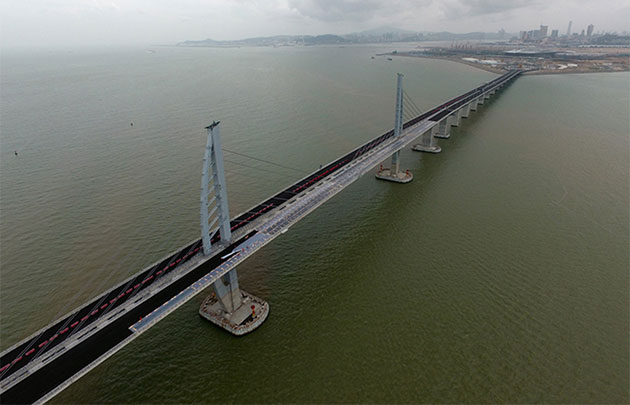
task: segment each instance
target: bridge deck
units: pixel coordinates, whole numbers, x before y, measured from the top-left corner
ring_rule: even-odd
[[[231,222],[235,242],[226,247],[218,243],[220,238],[217,231],[212,235],[213,249],[209,256],[201,255],[201,240],[197,240],[163,259],[3,352],[0,358],[0,394],[2,402],[31,402],[50,398],[193,297],[237,265],[374,167],[436,125],[442,119],[470,102],[500,87],[521,73],[515,70],[449,101],[405,123],[402,135],[395,139],[392,130],[359,147],[235,218]],[[225,259],[221,258],[234,251],[240,252]]]

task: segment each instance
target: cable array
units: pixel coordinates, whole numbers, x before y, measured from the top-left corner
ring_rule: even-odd
[[[254,160],[258,161],[279,167],[299,172],[304,174],[308,174],[308,172],[288,166],[279,164],[268,160],[258,158],[251,156],[238,152],[224,148],[222,149],[224,152],[228,152],[234,154]]]
[[[405,107],[407,107],[402,110],[404,114],[405,110],[409,110],[412,114],[411,116],[408,116],[408,118],[414,118],[422,114],[422,110],[418,107],[408,93],[403,90],[403,96],[405,103]]]

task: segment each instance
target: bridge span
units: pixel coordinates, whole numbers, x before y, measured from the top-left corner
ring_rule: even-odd
[[[488,97],[520,75],[522,71],[512,71],[448,101],[406,122],[402,122],[402,98],[398,109],[396,127],[351,151],[229,221],[231,240],[227,243],[221,243],[222,231],[211,232],[205,255],[203,239],[196,240],[51,323],[27,338],[4,351],[0,356],[0,403],[22,403],[45,402],[105,360],[131,341],[207,287],[213,285],[232,271],[240,263],[353,182],[393,155],[391,173],[398,174],[398,152],[419,138],[421,142],[413,146],[413,150],[436,153],[440,151],[434,138],[448,138],[450,130]]]

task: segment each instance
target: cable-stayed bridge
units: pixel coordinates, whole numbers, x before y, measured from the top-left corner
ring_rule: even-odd
[[[402,183],[413,180],[412,173],[400,171],[399,151],[410,144],[419,152],[440,153],[436,138],[449,138],[451,126],[456,126],[489,97],[520,75],[522,71],[512,71],[446,102],[405,122],[403,118],[403,109],[419,112],[413,101],[402,91],[402,75],[398,75],[394,128],[344,155],[231,220],[229,216],[218,122],[209,126],[202,178],[201,207],[202,238],[187,245],[53,322],[0,354],[0,401],[4,403],[43,402],[51,398],[207,287],[213,286],[214,294],[205,301],[200,312],[204,317],[238,336],[259,327],[268,314],[268,303],[239,289],[236,266],[360,177],[381,165],[376,178]],[[382,168],[382,163],[392,157],[390,168]]]

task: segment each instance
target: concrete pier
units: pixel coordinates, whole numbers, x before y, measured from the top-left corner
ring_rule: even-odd
[[[450,138],[450,128],[452,124],[452,116],[447,116],[440,121],[438,125],[434,126],[432,130],[434,131],[433,135],[435,138],[446,139]]]
[[[470,103],[463,107],[461,111],[462,111],[461,117],[464,118],[468,118],[470,114],[471,105]]]
[[[439,127],[436,125],[431,129],[423,133],[420,138],[420,143],[413,145],[412,148],[413,151],[432,153],[441,153],[441,147],[437,145],[434,135],[434,128]]]
[[[393,170],[389,168],[383,168],[381,167],[375,176],[377,179],[395,182],[398,183],[410,183],[413,179],[413,175],[408,169],[404,172],[396,171],[396,169]]]
[[[269,306],[267,302],[257,297],[242,290],[239,290],[237,300],[241,305],[235,310],[231,312],[226,312],[220,299],[214,294],[207,297],[202,303],[199,310],[200,316],[209,321],[235,335],[240,336],[251,332],[260,326],[267,318],[269,311]]]
[[[450,119],[450,126],[457,127],[459,126],[460,120],[460,110],[457,111],[452,113],[453,114],[449,117]]]

